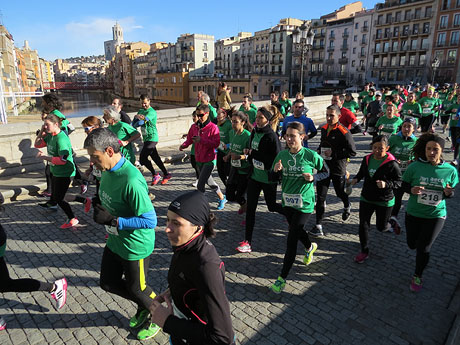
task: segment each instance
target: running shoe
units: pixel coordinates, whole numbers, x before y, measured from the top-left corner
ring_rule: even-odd
[[[0,318],[0,331],[6,329],[6,324],[5,320],[1,317]]]
[[[252,249],[250,243],[247,241],[243,241],[241,242],[240,242],[238,247],[235,249],[239,252],[242,253],[248,253],[252,252]]]
[[[157,185],[161,179],[161,177],[158,173],[154,175],[152,179],[151,185],[154,186],[152,185]]]
[[[242,205],[241,205],[237,213],[240,215],[245,213],[247,208],[247,204],[246,203]]]
[[[154,337],[160,331],[160,327],[154,323],[149,323],[148,326],[140,330],[137,334],[137,338],[140,340],[146,340]]]
[[[172,176],[169,172],[167,175],[163,176],[163,179],[161,181],[161,185],[162,185],[166,184],[171,178]]]
[[[86,184],[81,184],[80,187],[80,194],[84,194],[86,193],[88,189],[88,185]]]
[[[56,309],[60,309],[65,305],[67,296],[67,289],[68,285],[66,280],[67,279],[63,278],[54,282],[55,289],[51,294],[52,298],[56,300]]]
[[[365,131],[364,130],[362,134],[365,136],[367,135],[367,132]]]
[[[401,226],[399,222],[395,216],[391,216],[389,222],[393,231],[396,235],[400,235],[401,233]]]
[[[88,197],[86,197],[84,205],[84,212],[87,213],[90,211],[92,203],[92,200]]]
[[[342,215],[342,219],[343,221],[347,221],[349,218],[351,214],[351,203],[349,207],[344,208]]]
[[[198,178],[193,184],[192,182],[192,186],[196,188],[198,184]]]
[[[51,197],[51,193],[47,191],[44,191],[38,195],[41,197]]]
[[[40,207],[51,210],[57,210],[57,205],[53,205],[48,202],[44,203],[37,204],[40,206]]]
[[[227,201],[225,194],[224,197],[221,201],[220,199],[217,207],[217,210],[220,210],[224,209],[225,205],[227,202]]]
[[[70,219],[68,223],[65,223],[59,227],[62,229],[66,229],[71,228],[78,224],[79,222],[77,218],[74,218]]]
[[[355,256],[354,260],[355,262],[360,264],[364,263],[365,260],[368,259],[369,255],[370,254],[362,252],[360,253],[356,256]]]
[[[306,265],[310,265],[313,260],[314,253],[317,249],[317,243],[312,242],[310,247],[309,250],[305,250],[305,255],[303,259],[303,263]]]
[[[285,279],[279,276],[275,282],[270,286],[270,288],[273,292],[278,294],[282,292],[282,291],[285,287],[286,283]]]
[[[148,319],[149,315],[150,315],[149,310],[145,309],[141,309],[137,311],[137,313],[130,319],[129,326],[132,328],[137,328],[144,324],[147,319]]]
[[[410,286],[410,290],[414,292],[419,292],[422,288],[422,278],[419,277],[415,275],[412,278]]]
[[[242,226],[246,226],[246,221],[245,220],[241,220],[243,221],[239,224]]]
[[[313,227],[308,233],[313,236],[318,237],[324,236],[324,234],[322,230],[322,226],[320,225],[314,225]]]

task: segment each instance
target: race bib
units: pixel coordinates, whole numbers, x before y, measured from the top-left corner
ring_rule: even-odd
[[[418,197],[417,202],[424,205],[435,206],[439,205],[442,200],[442,196],[444,192],[435,190],[424,189],[421,194],[418,195]]]
[[[147,134],[147,132],[144,126],[141,126],[141,130],[142,136],[146,136]]]
[[[333,158],[330,156],[326,156],[326,152],[328,152],[332,153],[332,152],[331,148],[325,148],[321,147],[321,155],[324,160],[330,160]]]
[[[302,208],[303,206],[302,194],[291,194],[283,193],[282,196],[283,196],[284,204],[285,206],[289,207]]]
[[[411,161],[400,161],[399,165],[401,170],[406,170]]]
[[[431,114],[432,111],[431,108],[423,108],[422,112],[424,113],[422,114]]]
[[[253,164],[254,168],[258,169],[259,170],[265,170],[264,167],[264,163],[259,161],[255,159],[253,159]]]
[[[232,158],[231,162],[231,166],[238,168],[242,167],[241,166],[241,160],[233,160]]]
[[[106,232],[112,235],[118,236],[119,234],[118,235],[118,230],[117,228],[113,226],[105,225]]]

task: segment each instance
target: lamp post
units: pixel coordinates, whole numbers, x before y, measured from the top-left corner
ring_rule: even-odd
[[[299,51],[300,49],[301,57],[300,80],[300,93],[303,93],[303,78],[304,60],[307,55],[308,58],[308,51],[312,48],[315,33],[313,31],[310,25],[308,25],[304,22],[300,27],[295,29],[293,33],[293,41]]]
[[[434,85],[435,78],[436,74],[436,71],[440,64],[440,60],[436,57],[435,58],[431,64],[431,65],[433,72],[432,78],[431,85]]]

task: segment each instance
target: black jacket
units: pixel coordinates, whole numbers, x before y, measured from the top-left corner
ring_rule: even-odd
[[[379,114],[383,112],[383,104],[385,104],[381,101],[375,100],[368,104],[367,111],[368,125],[372,127],[377,123]]]
[[[389,201],[394,197],[393,190],[395,188],[400,188],[402,181],[402,175],[396,159],[391,153],[388,153],[388,157],[377,169],[373,176],[370,178],[368,165],[372,154],[365,156],[362,161],[358,174],[353,178],[359,181],[364,178],[364,182],[361,194],[367,201]],[[377,179],[385,182],[385,188],[378,188],[376,183]]]
[[[121,121],[131,125],[131,119],[127,113],[122,110],[120,111]]]
[[[182,319],[171,314],[165,322],[163,330],[171,336],[173,344],[207,345],[222,344],[233,344],[234,336],[231,320],[229,303],[225,291],[225,272],[224,265],[216,251],[215,247],[206,239],[203,232],[189,242],[182,246],[173,248],[174,252],[168,274],[168,281],[172,299],[175,305],[188,319]],[[184,339],[186,343],[180,340]]]
[[[258,149],[251,149],[248,158],[250,165],[250,169],[249,176],[253,175],[252,174],[253,168],[253,159],[262,162],[264,165],[264,169],[268,172],[271,170],[274,160],[281,149],[281,146],[278,135],[274,132],[269,124],[262,128],[254,127],[254,128],[251,134],[249,147],[251,147],[252,143],[255,133],[264,133],[264,134],[259,143]]]
[[[342,176],[346,174],[346,167],[348,158],[356,156],[356,150],[354,141],[352,135],[346,127],[339,123],[338,122],[328,134],[327,127],[328,129],[328,123],[321,128],[321,134],[320,145],[317,152],[321,153],[321,148],[331,148],[332,154],[331,159],[325,161],[330,171],[330,175],[335,175]]]

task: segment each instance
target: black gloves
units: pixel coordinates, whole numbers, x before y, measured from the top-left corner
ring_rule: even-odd
[[[96,223],[104,225],[112,226],[116,225],[116,217],[112,216],[100,203],[94,203],[94,199],[93,202],[93,211],[94,209],[93,219]]]

